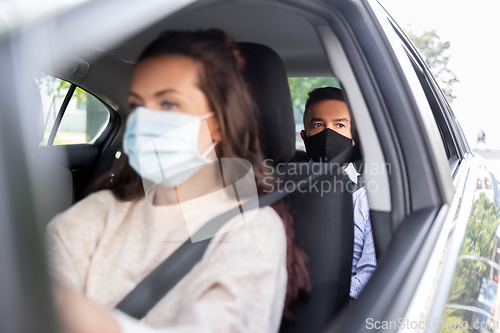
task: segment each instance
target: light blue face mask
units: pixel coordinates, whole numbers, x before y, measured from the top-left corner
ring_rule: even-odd
[[[144,179],[168,188],[172,188],[181,185],[195,174],[205,165],[213,162],[206,157],[214,148],[216,144],[212,143],[203,154],[199,154],[198,145],[199,135],[202,121],[214,115],[213,111],[201,117],[179,112],[155,110],[140,107],[128,116],[123,142],[124,151],[128,156],[130,166]]]

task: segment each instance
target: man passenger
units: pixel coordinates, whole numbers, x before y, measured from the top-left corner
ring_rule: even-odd
[[[304,129],[300,134],[305,144],[307,153],[314,162],[326,162],[333,159],[344,150],[355,144],[352,139],[350,114],[340,89],[331,87],[324,87],[311,91],[307,100],[303,117]],[[354,235],[354,246],[351,276],[350,297],[355,299],[367,283],[376,267],[377,263],[370,219],[368,201],[365,187],[362,187],[353,193]],[[352,163],[342,167],[353,183],[357,184],[359,174]]]

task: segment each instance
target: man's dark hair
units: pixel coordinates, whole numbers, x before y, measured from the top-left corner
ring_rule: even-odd
[[[315,103],[326,100],[336,100],[340,101],[345,102],[343,95],[342,90],[337,88],[331,87],[323,87],[315,89],[308,93],[308,98],[306,102],[303,116],[303,120],[304,128],[306,131],[309,124],[311,111],[310,113],[311,108]]]

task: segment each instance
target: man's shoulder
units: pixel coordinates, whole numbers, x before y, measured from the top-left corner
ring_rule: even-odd
[[[369,207],[368,198],[365,185],[363,186],[357,190],[353,193],[353,205],[355,217],[356,220],[356,215],[361,215],[363,221],[370,221]]]

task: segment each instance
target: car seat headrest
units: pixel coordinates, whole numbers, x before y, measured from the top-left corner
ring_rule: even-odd
[[[261,144],[265,158],[273,160],[274,164],[290,161],[293,157],[295,153],[295,124],[291,99],[287,76],[284,65],[279,55],[267,46],[252,43],[242,42],[238,44],[238,48],[245,59],[245,67],[243,74],[251,90],[260,114],[260,136]]]

